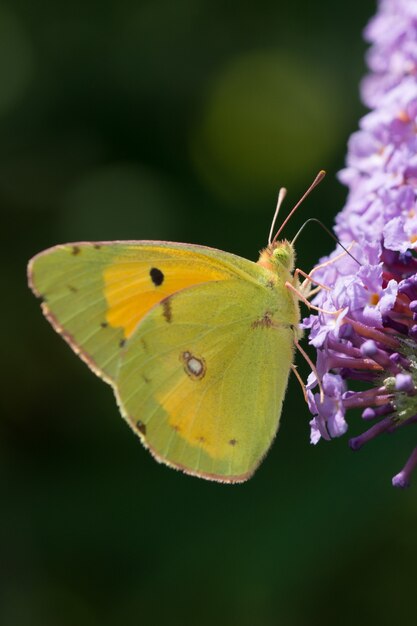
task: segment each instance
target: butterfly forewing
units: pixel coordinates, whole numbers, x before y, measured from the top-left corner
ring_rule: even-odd
[[[113,381],[118,368],[120,351],[126,341],[149,310],[163,299],[181,289],[203,282],[227,279],[239,273],[245,275],[233,261],[239,257],[225,254],[225,260],[214,264],[212,258],[218,252],[209,248],[161,242],[112,242],[108,243],[79,243],[57,246],[39,254],[29,263],[29,280],[31,288],[43,301],[43,311],[53,326],[96,373],[109,382]],[[249,269],[253,264],[242,259],[243,264]]]

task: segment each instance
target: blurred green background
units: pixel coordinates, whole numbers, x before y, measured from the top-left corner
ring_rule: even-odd
[[[16,0],[0,4],[0,176],[3,382],[0,430],[0,479],[2,498],[0,525],[0,623],[5,626],[97,626],[149,624],[275,626],[408,623],[411,608],[415,608],[417,486],[403,493],[390,488],[390,477],[400,469],[413,446],[408,430],[377,441],[355,455],[348,449],[347,438],[313,448],[309,443],[309,415],[297,382],[291,379],[278,439],[254,478],[242,486],[224,486],[188,477],[157,464],[120,419],[110,388],[94,377],[47,324],[25,283],[26,260],[43,248],[65,241],[148,238],[195,242],[225,249],[255,260],[266,240],[280,184],[289,188],[286,210],[297,200],[319,169],[326,168],[328,176],[287,227],[289,238],[309,216],[317,216],[330,226],[344,202],[345,190],[334,178],[344,161],[347,140],[362,114],[357,85],[365,70],[362,30],[375,9],[374,0],[353,0],[348,3],[296,1],[221,2],[217,0],[118,0],[57,3],[50,0]],[[307,270],[334,246],[313,224],[298,240],[298,265]],[[353,418],[350,433],[357,434],[363,426]]]

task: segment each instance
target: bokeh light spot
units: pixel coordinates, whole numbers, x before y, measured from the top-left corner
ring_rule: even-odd
[[[16,17],[8,10],[4,6],[0,6],[0,116],[8,111],[22,95],[26,89],[32,77],[34,61],[31,46]]]
[[[325,166],[344,134],[344,128],[340,121],[344,113],[343,105],[339,103],[338,86],[332,76],[326,74],[305,59],[302,65],[293,59],[276,51],[260,51],[241,56],[222,69],[214,81],[199,122],[193,130],[191,138],[192,159],[203,181],[217,194],[233,203],[250,203],[254,200],[267,197],[281,185],[289,187],[301,177],[309,177]]]

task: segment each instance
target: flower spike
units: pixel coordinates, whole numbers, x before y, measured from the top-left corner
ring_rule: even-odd
[[[349,189],[346,205],[336,218],[335,234],[346,246],[356,240],[355,255],[361,266],[346,255],[338,255],[336,250],[313,269],[314,279],[332,288],[318,291],[313,303],[319,313],[304,319],[303,325],[309,334],[309,343],[317,350],[317,361],[307,386],[308,401],[313,417],[310,423],[312,443],[343,435],[348,427],[346,419],[351,408],[361,408],[363,420],[368,426],[361,435],[350,439],[351,448],[357,450],[378,436],[417,423],[417,87],[417,27],[415,3],[402,0],[380,0],[377,14],[364,32],[372,46],[367,58],[370,72],[362,84],[362,99],[371,110],[361,120],[360,129],[350,137],[346,167],[339,174],[339,178]],[[404,467],[391,481],[395,487],[406,487],[417,464],[417,446]],[[352,382],[361,383],[362,391],[352,390]],[[335,316],[341,308],[344,316],[335,324]],[[316,390],[318,378],[323,382]]]

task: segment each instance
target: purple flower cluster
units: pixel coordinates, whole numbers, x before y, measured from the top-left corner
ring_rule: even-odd
[[[335,231],[340,240],[349,247],[354,259],[336,249],[312,274],[324,286],[313,303],[324,311],[304,319],[304,328],[308,329],[310,343],[317,349],[317,364],[307,383],[309,406],[314,416],[311,422],[311,439],[314,444],[321,438],[328,439],[342,435],[347,431],[346,412],[353,407],[361,409],[363,419],[369,426],[363,434],[350,440],[351,447],[356,450],[382,432],[390,432],[417,421],[417,255],[414,251],[417,246],[417,2],[413,0],[380,0],[378,12],[366,28],[365,36],[373,44],[367,56],[371,73],[362,83],[362,98],[372,110],[360,120],[360,130],[352,135],[349,142],[346,168],[339,173],[339,178],[349,189],[346,205],[337,217]],[[405,487],[409,484],[410,475],[417,463],[416,447],[402,471],[393,478],[393,486]]]

